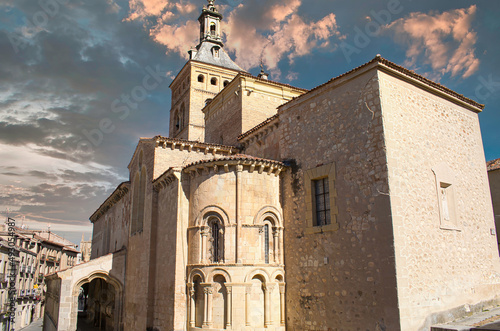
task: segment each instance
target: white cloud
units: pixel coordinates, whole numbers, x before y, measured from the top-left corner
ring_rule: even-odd
[[[478,37],[471,27],[476,11],[476,6],[472,5],[468,8],[456,9],[441,13],[412,13],[407,17],[399,19],[385,27],[386,30],[393,31],[397,41],[408,46],[406,54],[407,58],[405,65],[414,66],[420,58],[423,63],[430,64],[434,72],[438,74],[438,78],[445,74],[456,76],[460,74],[464,78],[468,77],[478,70],[480,61],[475,55],[475,44]]]
[[[297,57],[307,55],[317,48],[335,47],[335,43],[331,44],[331,37],[342,38],[337,26],[335,14],[331,13],[316,21],[307,21],[297,14],[303,0],[247,0],[233,8],[222,5],[218,8],[224,13],[223,30],[226,36],[226,49],[235,54],[235,61],[246,70],[258,66],[262,57],[267,69],[273,73],[279,73],[278,64],[283,58],[287,58],[291,62]],[[149,19],[153,19],[154,23],[148,26],[151,36],[158,42],[166,46],[168,52],[176,52],[185,58],[190,47],[195,46],[198,42],[199,25],[196,19],[200,9],[199,4],[186,1],[174,4],[168,1],[146,0],[130,0],[131,11],[127,20],[141,20],[145,22]]]

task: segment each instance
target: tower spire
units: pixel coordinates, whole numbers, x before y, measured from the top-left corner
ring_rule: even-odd
[[[214,4],[214,0],[208,0],[208,4],[206,8],[204,7],[200,16],[198,20],[200,23],[200,45],[205,41],[209,41],[223,46],[222,40],[221,25],[221,21],[223,17],[218,11]]]

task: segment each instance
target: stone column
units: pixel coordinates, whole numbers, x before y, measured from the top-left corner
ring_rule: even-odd
[[[280,228],[279,231],[279,245],[280,255],[279,253],[280,259],[280,263],[283,264],[284,264],[284,251],[283,247],[284,237],[283,228]]]
[[[231,328],[232,320],[232,287],[226,284],[227,296],[227,321],[226,328],[229,329]]]
[[[213,323],[212,318],[212,290],[211,284],[209,285],[205,285],[204,289],[205,301],[205,309],[204,320],[202,326],[205,328],[211,328]]]
[[[200,261],[202,264],[207,263],[207,239],[209,232],[209,231],[208,227],[204,226],[201,229],[201,261]]]
[[[279,263],[280,258],[279,260],[278,243],[279,233],[279,229],[275,228],[273,230],[273,259],[274,263]]]
[[[250,288],[251,290],[250,286],[247,286],[245,290],[245,324],[246,326],[250,326]]]
[[[195,320],[196,308],[195,295],[195,291],[194,284],[190,283],[192,284],[188,284],[190,300],[190,305],[189,310],[190,308],[190,313],[189,326],[191,327],[195,327]]]
[[[236,249],[236,263],[242,263],[241,241],[242,231],[241,213],[240,208],[241,210],[241,194],[242,196],[241,174],[243,169],[243,165],[236,165],[236,204],[235,208],[236,216],[236,235],[235,237],[236,241],[235,245]]]
[[[267,327],[271,325],[272,325],[271,315],[270,310],[270,295],[271,287],[268,285],[263,285],[264,293],[264,326]]]
[[[285,325],[285,283],[281,283],[279,284],[280,302],[280,323],[281,325]]]

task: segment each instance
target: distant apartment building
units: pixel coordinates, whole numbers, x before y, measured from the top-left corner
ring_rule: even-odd
[[[8,275],[12,272],[9,263],[9,248],[14,258],[16,279],[15,277],[16,301],[15,324],[9,326],[17,329],[27,326],[33,321],[43,316],[45,297],[44,275],[66,269],[76,264],[76,257],[79,252],[75,244],[49,231],[41,231],[31,230],[15,227],[15,246],[9,246],[8,242],[11,237],[6,226],[2,225],[0,235],[0,330],[7,330],[8,324],[7,318],[9,297],[8,296]]]

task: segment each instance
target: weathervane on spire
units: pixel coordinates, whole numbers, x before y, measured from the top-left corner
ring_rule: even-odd
[[[262,55],[260,61],[260,66],[261,70],[258,76],[258,78],[264,79],[267,80],[269,75],[269,74],[264,71],[263,60]]]
[[[208,4],[207,9],[211,11],[216,11],[216,9],[214,5],[214,1],[216,0],[208,0]]]

